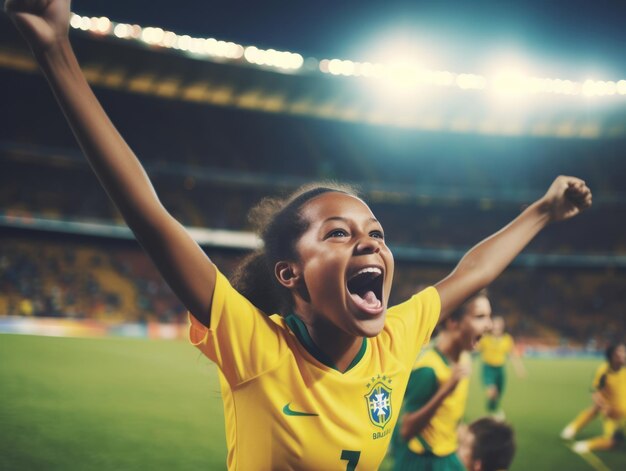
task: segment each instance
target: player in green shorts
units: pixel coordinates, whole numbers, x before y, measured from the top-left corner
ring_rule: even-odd
[[[493,327],[491,332],[482,337],[477,349],[480,353],[483,366],[482,369],[482,380],[486,391],[488,412],[500,420],[504,420],[504,413],[500,407],[500,405],[506,382],[506,373],[505,368],[507,359],[510,357],[517,374],[521,377],[525,376],[525,370],[521,361],[515,349],[514,341],[511,335],[505,332],[505,326],[504,319],[500,316],[493,317]]]

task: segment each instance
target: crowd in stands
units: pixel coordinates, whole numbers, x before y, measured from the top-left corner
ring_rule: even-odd
[[[454,248],[465,250],[474,243],[503,226],[520,212],[520,205],[515,204],[462,201],[436,201],[405,197],[393,202],[393,195],[369,194],[365,192],[364,196],[385,227],[389,243],[428,248]],[[121,218],[96,180],[82,160],[70,167],[61,165],[41,165],[8,159],[0,162],[0,212],[7,215],[23,215],[76,220],[94,220],[122,223]],[[272,191],[262,188],[207,183],[193,177],[157,176],[154,181],[162,201],[177,219],[189,226],[236,230],[251,230],[247,215],[249,208],[268,195],[281,196],[280,187]],[[531,252],[566,254],[626,254],[626,206],[601,205],[565,225],[555,225],[539,235],[529,248]],[[450,230],[452,220],[456,230]]]
[[[519,138],[432,133],[198,105],[109,90],[95,89],[114,122],[143,161],[165,206],[186,226],[250,231],[247,211],[263,197],[289,191],[300,182],[327,179],[363,183],[364,195],[385,227],[388,244],[438,249],[451,248],[463,251],[514,218],[523,205],[537,198],[559,172],[583,177],[594,191],[594,208],[574,221],[548,228],[527,249],[533,253],[626,255],[626,188],[624,181],[623,141],[599,140]],[[8,231],[0,233],[0,315],[55,316],[95,319],[107,322],[159,320],[165,322],[183,322],[186,313],[134,242],[84,240],[79,243],[16,237]],[[0,216],[30,216],[67,220],[123,222],[88,167],[41,77],[9,72],[4,77],[10,87],[28,87],[37,113],[9,93],[2,107],[10,118],[0,128]],[[626,331],[625,269],[550,269],[512,268],[492,286],[494,302],[518,335],[564,336],[582,343]],[[420,285],[436,282],[453,266],[425,267],[405,261],[398,264],[393,300],[405,299]],[[242,253],[215,251],[211,255],[228,274]]]
[[[0,251],[0,311],[2,315],[11,315],[92,319],[109,323],[132,322],[144,322],[148,320],[171,321],[183,321],[184,310],[138,248],[107,250],[104,246],[82,245],[37,241],[3,239]]]
[[[162,280],[146,256],[134,242],[71,242],[3,238],[0,251],[0,315],[83,318],[112,323],[157,321],[162,322],[186,322],[185,310]],[[610,270],[586,270],[510,268],[490,289],[495,312],[504,315],[511,330],[519,337],[549,339],[557,343],[565,340],[580,344],[592,342],[603,344],[609,339],[626,334],[626,318],[623,288],[626,284],[626,272]],[[451,268],[447,266],[424,266],[414,263],[402,262],[397,264],[391,304],[407,299],[421,286],[429,285],[443,278]],[[211,249],[208,254],[228,276],[232,272],[243,253]]]

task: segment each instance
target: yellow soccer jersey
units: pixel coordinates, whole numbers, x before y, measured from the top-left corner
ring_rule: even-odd
[[[322,361],[302,323],[294,316],[284,318],[278,315],[266,316],[235,290],[222,275],[218,273],[211,313],[211,325],[209,330],[191,316],[190,341],[218,366],[224,405],[229,470],[372,470],[378,468],[385,454],[399,412],[413,362],[422,346],[429,340],[440,314],[440,299],[435,287],[427,288],[404,303],[389,309],[383,331],[376,337],[364,340],[360,353],[347,371],[342,373]]]
[[[477,349],[480,351],[482,360],[485,364],[492,366],[503,366],[506,362],[508,354],[514,349],[514,343],[513,339],[510,335],[506,333],[498,337],[493,335],[487,334],[481,338]]]
[[[469,384],[469,377],[465,377],[459,381],[454,391],[445,398],[426,427],[422,430],[418,436],[409,440],[407,446],[413,452],[419,454],[429,451],[438,456],[445,456],[455,452],[458,446],[457,435],[457,427],[464,414],[467,400]],[[412,412],[418,410],[425,405],[441,386],[451,378],[452,371],[446,357],[434,347],[424,352],[417,361],[411,376],[405,400],[404,412]],[[471,360],[468,354],[463,354],[459,361],[470,365]]]
[[[619,413],[621,417],[626,418],[626,368],[623,367],[616,371],[610,368],[609,362],[606,362],[598,367],[593,383],[593,389],[601,392],[603,396],[610,406],[611,409]]]

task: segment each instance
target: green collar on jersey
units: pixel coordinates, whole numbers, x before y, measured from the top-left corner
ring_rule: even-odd
[[[315,344],[308,331],[303,321],[296,315],[291,314],[285,317],[285,322],[295,335],[300,342],[312,356],[323,364],[335,370],[339,371],[333,361]],[[356,366],[364,355],[367,347],[367,339],[363,337],[361,348],[352,361],[344,373]]]
[[[450,366],[450,363],[448,358],[436,347],[434,347],[434,351],[439,355],[446,366]]]

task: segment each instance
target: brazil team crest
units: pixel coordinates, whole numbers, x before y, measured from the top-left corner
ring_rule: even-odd
[[[388,423],[392,416],[392,412],[391,395],[392,389],[379,380],[379,381],[375,383],[370,391],[364,396],[367,404],[367,408],[370,420],[376,426],[382,428]]]

